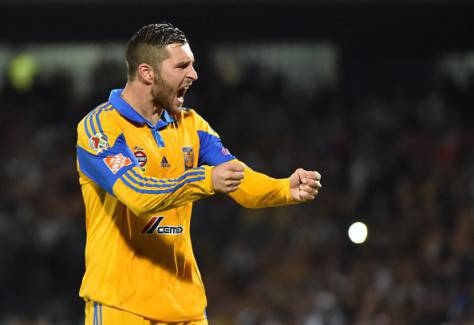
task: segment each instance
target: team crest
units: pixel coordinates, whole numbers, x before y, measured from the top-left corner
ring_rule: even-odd
[[[89,138],[89,144],[90,148],[96,152],[98,154],[105,150],[109,148],[108,142],[108,138],[105,134],[101,133],[97,133]]]
[[[108,156],[102,160],[104,161],[104,162],[113,174],[115,174],[122,168],[131,165],[132,163],[131,159],[125,156],[121,153],[118,154],[113,156]]]
[[[191,147],[184,147],[182,148],[183,152],[185,169],[193,168],[194,162],[193,148]]]

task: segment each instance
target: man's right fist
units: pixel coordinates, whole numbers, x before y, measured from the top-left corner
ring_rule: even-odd
[[[212,169],[212,183],[215,191],[225,193],[233,192],[239,188],[241,181],[244,177],[244,164],[237,161],[228,161],[230,162],[223,163],[217,166]]]

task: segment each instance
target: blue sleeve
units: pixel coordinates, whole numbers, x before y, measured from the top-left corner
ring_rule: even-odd
[[[200,139],[200,145],[198,165],[208,165],[213,166],[235,159],[235,157],[223,146],[219,137],[204,131],[198,131],[199,141]]]
[[[127,145],[123,133],[116,140],[114,146],[105,150],[98,154],[93,154],[78,146],[77,147],[77,156],[80,170],[88,177],[109,193],[114,196],[112,189],[116,181],[127,171],[139,165],[135,157]]]

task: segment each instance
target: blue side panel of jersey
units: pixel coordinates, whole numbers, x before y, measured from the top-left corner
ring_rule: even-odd
[[[215,136],[204,131],[198,131],[198,135],[200,140],[200,149],[199,154],[198,165],[208,165],[213,166],[235,159],[235,157],[227,151],[227,149],[223,146],[219,137]]]
[[[127,145],[123,133],[117,139],[114,146],[96,155],[89,152],[78,146],[77,149],[77,155],[80,169],[84,174],[95,182],[110,194],[114,195],[112,189],[116,181],[127,171],[131,169],[135,166],[139,166],[137,159]],[[114,156],[121,153],[124,156],[132,160],[132,164],[128,166],[124,166],[115,174],[109,169],[104,160],[107,156]]]

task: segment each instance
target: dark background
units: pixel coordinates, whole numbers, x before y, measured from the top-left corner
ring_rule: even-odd
[[[35,3],[26,1],[0,4],[0,51],[10,49],[11,61],[30,45],[125,43],[132,33],[144,24],[166,20],[183,29],[190,40],[200,78],[189,94],[186,104],[197,109],[217,131],[230,151],[254,168],[276,177],[286,177],[297,167],[314,168],[322,174],[324,187],[315,202],[303,206],[247,211],[221,195],[195,204],[192,233],[194,248],[208,292],[210,324],[474,324],[474,193],[473,70],[466,64],[473,49],[474,4],[446,1],[330,2],[207,2],[150,4],[146,3]],[[107,99],[110,89],[124,86],[125,74],[123,62],[99,61],[91,74],[89,92],[80,95],[74,90],[74,69],[62,66],[47,78],[39,72],[27,89],[16,88],[8,73],[8,66],[1,72],[0,107],[1,185],[0,192],[0,324],[81,324],[84,306],[77,294],[83,270],[84,228],[82,199],[75,169],[75,129],[79,120],[91,109]],[[293,91],[286,74],[265,69],[265,57],[241,68],[241,78],[232,84],[221,78],[212,58],[218,44],[232,46],[291,43],[330,44],[337,50],[337,82],[311,91]],[[369,239],[362,245],[351,244],[346,234],[348,226],[358,219],[369,225]],[[458,61],[463,78],[440,68],[440,62],[450,57]],[[303,62],[303,66],[310,71],[318,62]]]
[[[238,2],[229,1],[216,3],[204,1],[174,3],[166,1],[160,4],[148,2],[131,5],[125,1],[112,4],[95,1],[84,4],[50,3],[46,1],[39,4],[21,5],[22,1],[1,5],[0,17],[2,27],[0,35],[3,42],[78,42],[124,40],[130,38],[130,30],[136,30],[146,22],[170,20],[187,32],[189,38],[202,44],[218,41],[305,40],[315,41],[328,40],[335,42],[346,51],[379,51],[398,48],[401,53],[408,52],[417,55],[452,49],[469,50],[473,47],[471,33],[473,26],[472,15],[474,3],[458,1],[310,1],[290,3],[282,1]]]

